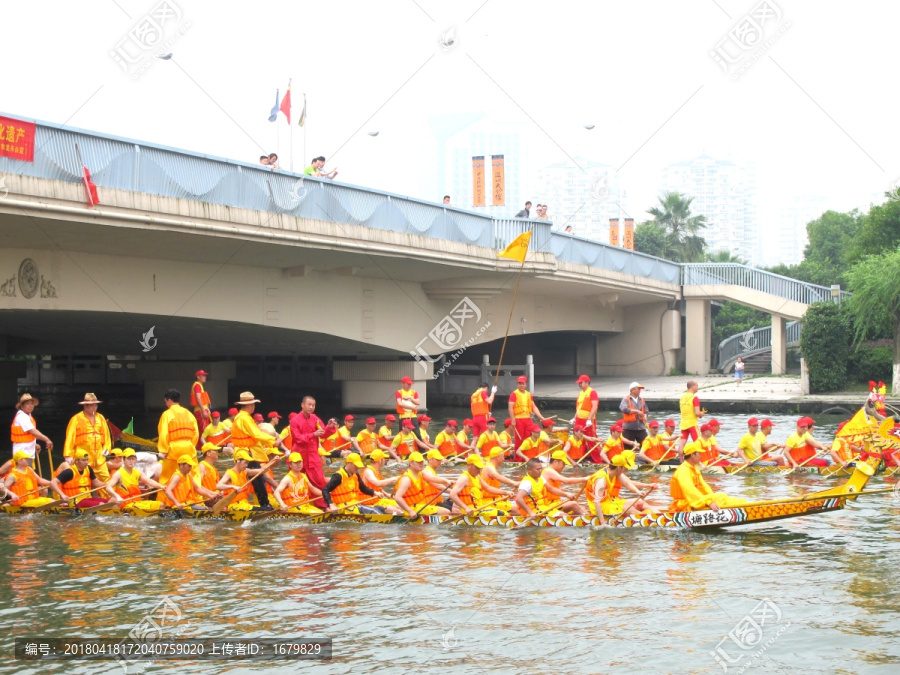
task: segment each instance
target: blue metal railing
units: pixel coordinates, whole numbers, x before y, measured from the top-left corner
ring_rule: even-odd
[[[738,357],[746,357],[765,352],[771,351],[771,325],[759,328],[753,328],[747,331],[733,335],[721,341],[718,347],[718,368],[725,372],[729,371]],[[785,324],[786,334],[786,344],[790,346],[798,344],[802,331],[802,322],[792,321]]]
[[[837,296],[833,296],[831,288],[808,283],[737,263],[690,263],[681,265],[681,285],[735,285],[759,291],[804,304],[811,304],[817,302],[830,302],[848,298],[851,294],[845,291],[839,291]]]

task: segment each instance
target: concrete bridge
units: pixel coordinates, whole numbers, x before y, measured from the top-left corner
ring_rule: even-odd
[[[524,266],[510,330],[513,359],[535,351],[538,375],[567,375],[583,371],[608,376],[663,374],[678,365],[683,333],[686,370],[704,374],[710,370],[710,300],[731,299],[773,313],[773,338],[786,318],[800,318],[809,302],[830,299],[830,290],[740,266],[678,264],[553,231],[548,222],[497,219],[418,200],[155,145],[37,122],[34,163],[0,157],[0,174],[9,193],[0,192],[0,356],[47,354],[136,355],[162,361],[225,361],[241,356],[286,355],[329,359],[346,392],[365,389],[364,382],[383,381],[391,387],[402,374],[426,381],[433,373],[432,358],[476,343],[478,354],[505,334],[520,264],[496,257],[496,252],[523,231],[534,229],[530,254]],[[76,148],[98,187],[101,204],[88,208]]]

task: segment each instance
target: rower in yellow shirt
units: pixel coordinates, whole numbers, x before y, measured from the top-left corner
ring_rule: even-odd
[[[493,417],[488,417],[486,423],[486,429],[478,438],[476,442],[476,449],[482,457],[488,457],[492,449],[496,447],[501,447],[500,438],[496,430],[496,419]]]
[[[310,514],[323,513],[311,503],[322,495],[321,491],[309,482],[306,475],[303,471],[303,465],[302,454],[293,451],[288,457],[289,471],[280,482],[274,493],[275,498],[281,510],[299,513]]]
[[[606,525],[606,516],[616,516],[630,510],[632,506],[639,512],[658,513],[641,497],[624,500],[619,496],[622,486],[636,494],[640,494],[640,488],[653,488],[652,484],[634,482],[628,478],[625,472],[636,467],[634,451],[625,450],[612,458],[612,466],[608,468],[601,468],[589,477],[585,491],[587,496],[589,509],[591,514],[598,517],[601,525]]]

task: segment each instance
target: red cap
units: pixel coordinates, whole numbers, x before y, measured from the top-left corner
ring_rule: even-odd
[[[345,422],[349,421],[353,421],[355,419],[354,416],[347,414],[344,419]]]
[[[268,413],[267,418],[269,419],[276,418],[281,419],[282,417],[279,413],[275,411],[272,411]]]
[[[538,425],[534,423],[532,423],[530,427],[530,433],[540,432],[542,428]]]
[[[473,423],[471,419],[464,419],[463,421],[463,425],[466,426],[473,426]]]
[[[419,419],[420,422],[428,422],[432,420],[432,418],[426,415],[419,415],[418,419]]]
[[[199,377],[200,376],[208,376],[208,374],[206,371],[202,370],[198,370],[197,372],[196,370],[195,376]]]
[[[707,424],[711,427],[716,426],[714,427],[719,427],[721,426],[718,420],[714,418],[712,418],[707,421]]]
[[[377,422],[376,418],[372,417],[370,417],[366,419],[366,424],[377,424]]]
[[[660,425],[658,421],[654,420],[649,423],[649,427],[652,428],[659,428]]]
[[[554,422],[552,419],[545,419],[542,421],[542,425],[544,428],[548,428],[553,426]]]
[[[808,425],[808,426],[812,426],[815,424],[815,420],[813,418],[809,417],[806,418]]]
[[[412,420],[407,418],[406,420],[405,418],[402,424],[402,427],[406,429],[413,429],[414,427]]]
[[[258,422],[264,422],[264,418],[262,414],[260,413],[255,413],[253,416],[254,421]]]
[[[294,412],[290,412],[288,418],[289,420],[293,420],[297,415],[299,413]]]
[[[808,426],[809,422],[809,418],[807,417],[802,417],[798,419],[797,423],[796,423],[798,427],[801,426]]]
[[[671,419],[669,419],[665,421],[664,426],[667,427],[675,427],[675,421]]]
[[[773,422],[772,423],[770,419],[765,419],[761,421],[761,427],[771,427],[775,426]]]
[[[610,432],[614,431],[619,432],[620,432],[624,429],[618,424],[620,423],[616,423],[610,426]]]
[[[526,376],[519,376],[517,379],[517,383],[527,383],[528,380]]]
[[[700,430],[702,432],[709,432],[711,431],[710,426],[707,422],[706,424],[701,425]]]
[[[494,423],[498,422],[497,421],[496,418],[492,417],[488,417],[486,421],[487,424]]]
[[[392,414],[389,414],[385,416],[385,421],[388,422],[392,422],[397,420],[396,416]]]
[[[506,418],[504,421],[504,426],[506,427],[511,426],[513,422],[511,418]]]
[[[452,419],[451,419],[447,421],[447,426],[452,427],[458,427],[458,424],[456,420]]]
[[[221,417],[221,412],[219,411],[213,411],[211,414],[212,417]]]
[[[748,426],[759,425],[759,420],[755,417],[750,417],[747,422]]]
[[[585,374],[583,374],[579,376],[580,377],[576,380],[576,384],[581,384],[579,383],[585,382],[590,383],[591,381],[589,377]]]
[[[237,408],[230,408],[228,411],[228,415],[230,416],[234,416],[238,414],[238,412]]]
[[[413,381],[410,377],[406,376],[402,377],[404,378],[401,378],[401,383],[404,384],[408,384],[412,385]]]

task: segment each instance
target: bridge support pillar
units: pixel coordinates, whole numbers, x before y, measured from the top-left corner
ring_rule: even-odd
[[[417,392],[420,403],[419,411],[424,412],[427,408],[426,383],[433,378],[433,362],[423,360],[415,361],[346,361],[334,360],[333,365],[333,380],[341,382],[342,406],[343,410],[396,411],[396,392],[401,386],[401,378],[406,377],[413,379],[412,388]]]
[[[685,358],[685,366],[687,373],[701,375],[709,374],[710,368],[711,340],[711,301],[704,299],[687,299],[685,303],[686,323]]]
[[[786,373],[787,361],[787,339],[786,322],[784,317],[772,315],[771,342],[771,370],[772,374],[782,374]]]

